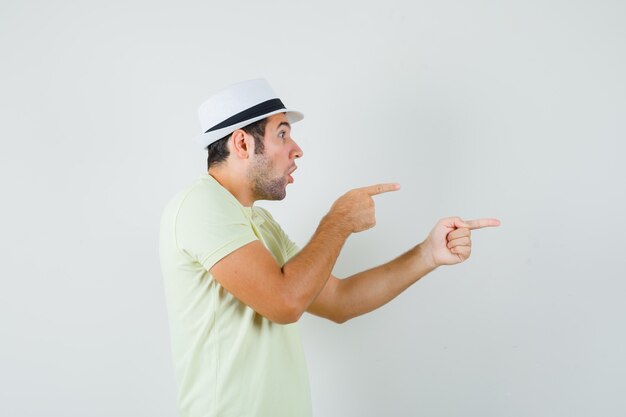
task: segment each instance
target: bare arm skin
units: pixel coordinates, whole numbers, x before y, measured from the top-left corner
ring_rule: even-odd
[[[423,257],[423,251],[419,245],[406,253],[389,262],[371,269],[363,271],[345,279],[341,279],[331,276],[324,289],[307,311],[315,315],[340,323],[374,310],[389,302],[425,275],[435,269]]]
[[[340,251],[349,235],[375,226],[374,203],[372,196],[400,188],[397,184],[381,184],[349,191],[337,200],[323,219],[310,241],[299,253],[281,268],[276,263],[269,251],[258,241],[252,242],[231,253],[215,264],[210,271],[214,278],[226,289],[237,298],[260,314],[275,322],[285,324],[297,321],[318,296],[327,283]]]
[[[379,266],[356,274],[345,279],[339,279],[331,275],[326,285],[314,302],[309,307],[308,312],[341,324],[350,319],[377,309],[397,296],[422,277],[441,265],[450,265],[462,262],[470,256],[471,252],[470,230],[497,226],[501,223],[496,219],[485,219],[464,221],[459,218],[447,218],[439,221],[430,233],[426,240],[394,260]]]

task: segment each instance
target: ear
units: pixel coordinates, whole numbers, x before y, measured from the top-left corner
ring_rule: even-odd
[[[231,152],[240,159],[247,159],[249,155],[253,150],[252,142],[253,138],[241,129],[239,129],[234,131],[231,135],[230,139],[231,147]]]

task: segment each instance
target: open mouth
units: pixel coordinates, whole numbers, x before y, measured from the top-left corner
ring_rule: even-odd
[[[293,183],[294,181],[294,179],[292,175],[291,175],[297,168],[297,166],[294,166],[293,169],[290,170],[287,175],[289,183]]]

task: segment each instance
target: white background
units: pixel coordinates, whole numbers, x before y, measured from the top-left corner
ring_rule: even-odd
[[[626,5],[620,1],[460,1],[313,2],[277,1],[129,2],[3,1],[0,7],[1,228],[0,305],[0,416],[176,416],[175,387],[158,251],[159,214],[172,195],[206,171],[206,155],[190,141],[199,131],[196,107],[213,92],[233,82],[265,76],[286,104],[306,114],[292,132],[305,152],[283,202],[264,202],[298,245],[304,245],[334,200],[350,188],[388,181],[401,182],[402,190],[377,197],[377,228],[350,237],[334,272],[341,278],[389,260],[421,241],[441,216],[500,217],[502,227],[474,232],[474,254],[465,264],[438,269],[382,309],[340,326],[308,315],[301,324],[311,378],[315,416],[432,416],[626,416],[626,303],[624,144],[626,137]]]

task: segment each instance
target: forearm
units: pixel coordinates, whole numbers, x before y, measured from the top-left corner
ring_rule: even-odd
[[[356,274],[340,281],[337,291],[337,308],[342,321],[373,311],[390,301],[424,276],[435,269],[432,260],[425,258],[421,245],[417,246],[395,259],[385,264]]]
[[[329,214],[323,218],[308,244],[303,247],[299,253],[283,266],[282,270],[290,297],[296,304],[301,312],[304,312],[315,299],[323,288],[330,276],[343,245],[350,234],[348,225],[344,224],[340,216]]]

